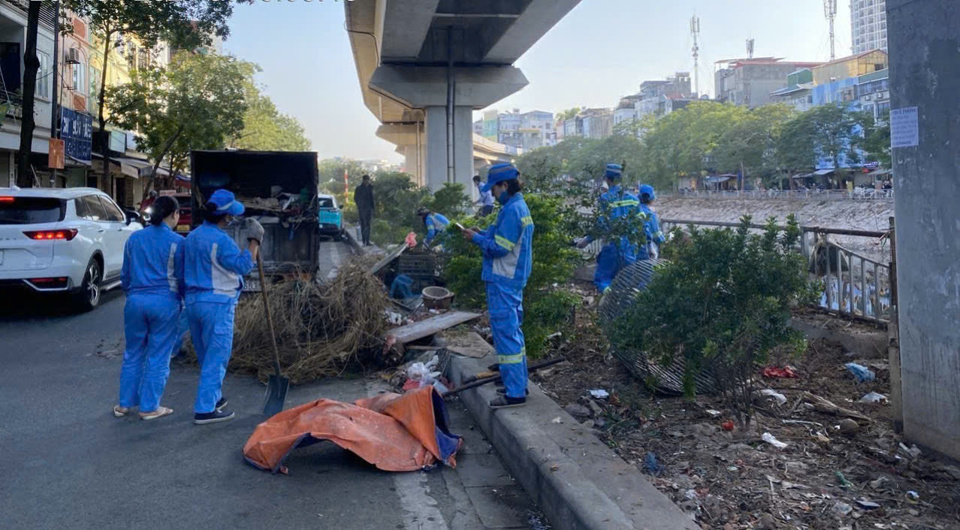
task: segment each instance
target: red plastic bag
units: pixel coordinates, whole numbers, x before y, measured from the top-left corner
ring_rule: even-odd
[[[794,378],[798,377],[794,369],[788,366],[783,368],[773,367],[765,367],[762,371],[762,376],[769,378]]]

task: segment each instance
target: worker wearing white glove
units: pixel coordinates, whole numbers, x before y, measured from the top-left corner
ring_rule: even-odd
[[[256,219],[250,218],[246,218],[244,222],[245,239],[250,240],[255,240],[259,244],[261,244],[264,236],[265,231],[263,227]]]

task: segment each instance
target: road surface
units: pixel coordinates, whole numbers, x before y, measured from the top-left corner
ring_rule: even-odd
[[[224,424],[193,426],[191,412],[197,378],[196,367],[174,363],[163,403],[176,411],[171,417],[148,423],[133,418],[117,419],[112,416],[122,355],[122,293],[110,292],[96,311],[81,315],[61,314],[50,304],[4,300],[0,318],[0,528],[258,528],[420,529],[527,528],[531,502],[504,470],[498,458],[458,403],[451,407],[453,431],[466,437],[457,469],[444,468],[426,473],[391,474],[379,471],[333,444],[323,443],[295,451],[288,459],[289,477],[256,470],[242,460],[241,447],[259,421],[264,387],[253,378],[228,376],[224,390],[239,418]],[[374,379],[353,378],[291,388],[288,404],[293,405],[324,397],[350,401],[376,392]]]

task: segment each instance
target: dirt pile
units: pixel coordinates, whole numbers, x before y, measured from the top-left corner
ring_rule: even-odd
[[[793,366],[798,378],[763,378],[761,389],[774,391],[757,397],[758,416],[749,432],[726,422],[734,416],[713,398],[686,399],[653,397],[606,353],[589,314],[578,317],[575,337],[556,348],[571,361],[534,377],[543,389],[627,460],[651,475],[650,480],[707,529],[776,528],[830,529],[960,528],[960,468],[941,461],[908,444],[891,429],[887,404],[860,402],[869,394],[889,395],[889,374],[885,361],[852,358],[839,344],[815,340],[802,359],[774,359],[776,366]],[[858,384],[845,364],[856,360],[876,374],[874,380]],[[611,394],[607,399],[594,399],[588,391],[602,388]],[[772,441],[787,444],[781,450]]]

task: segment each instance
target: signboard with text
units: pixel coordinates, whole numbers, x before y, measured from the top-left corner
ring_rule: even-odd
[[[64,151],[67,156],[77,161],[90,163],[91,159],[92,138],[93,126],[92,116],[69,109],[63,108],[61,112],[61,138],[64,143]]]

